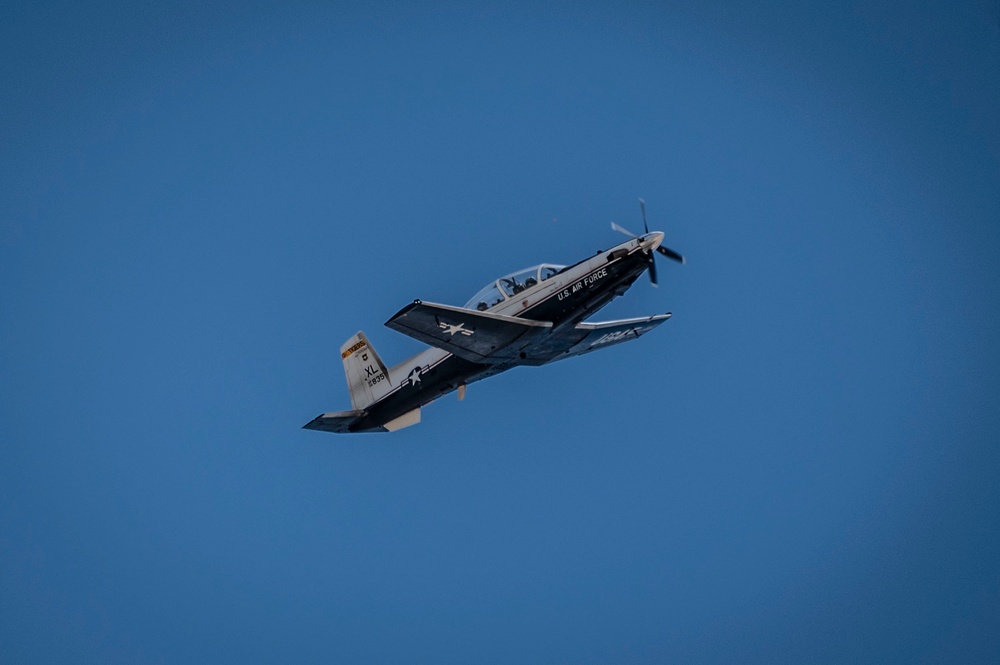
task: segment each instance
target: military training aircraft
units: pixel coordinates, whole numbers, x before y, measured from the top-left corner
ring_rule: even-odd
[[[324,413],[306,424],[303,428],[338,433],[394,431],[420,422],[421,407],[456,389],[460,400],[464,398],[466,385],[522,365],[539,366],[637,338],[669,319],[671,313],[606,322],[582,322],[585,318],[625,293],[643,272],[648,270],[653,285],[658,284],[653,252],[683,264],[683,256],[661,245],[664,233],[648,231],[644,200],[640,200],[645,233],[638,237],[613,222],[611,227],[632,239],[569,266],[542,264],[507,275],[488,284],[461,308],[415,300],[386,321],[386,326],[432,346],[388,370],[362,331],[350,338],[340,349],[352,404],[352,411]]]

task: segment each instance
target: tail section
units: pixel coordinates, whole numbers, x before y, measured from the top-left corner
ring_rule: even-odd
[[[348,340],[340,347],[353,410],[363,410],[386,395],[390,391],[389,373],[363,332],[359,332]]]

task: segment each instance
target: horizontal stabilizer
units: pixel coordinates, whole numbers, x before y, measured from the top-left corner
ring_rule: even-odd
[[[534,340],[551,329],[553,323],[529,320],[445,305],[422,302],[418,300],[402,309],[385,324],[389,328],[410,336],[420,341],[442,349],[471,362],[491,364],[518,359],[523,350],[531,345]]]
[[[374,429],[358,430],[351,430],[350,427],[367,414],[361,410],[353,410],[355,411],[337,412],[332,412],[321,414],[302,427],[306,429],[337,433],[348,433],[354,431],[365,431],[369,432],[382,431],[388,431],[383,427],[379,427]]]

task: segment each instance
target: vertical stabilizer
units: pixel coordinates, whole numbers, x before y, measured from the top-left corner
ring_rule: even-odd
[[[363,332],[359,332],[348,340],[340,348],[353,409],[362,410],[383,397],[390,389],[389,374],[384,364],[371,346]]]

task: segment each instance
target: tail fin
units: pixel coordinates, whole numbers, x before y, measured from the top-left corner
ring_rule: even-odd
[[[340,347],[353,410],[362,410],[383,397],[390,390],[389,373],[363,332],[359,332],[348,340]]]

